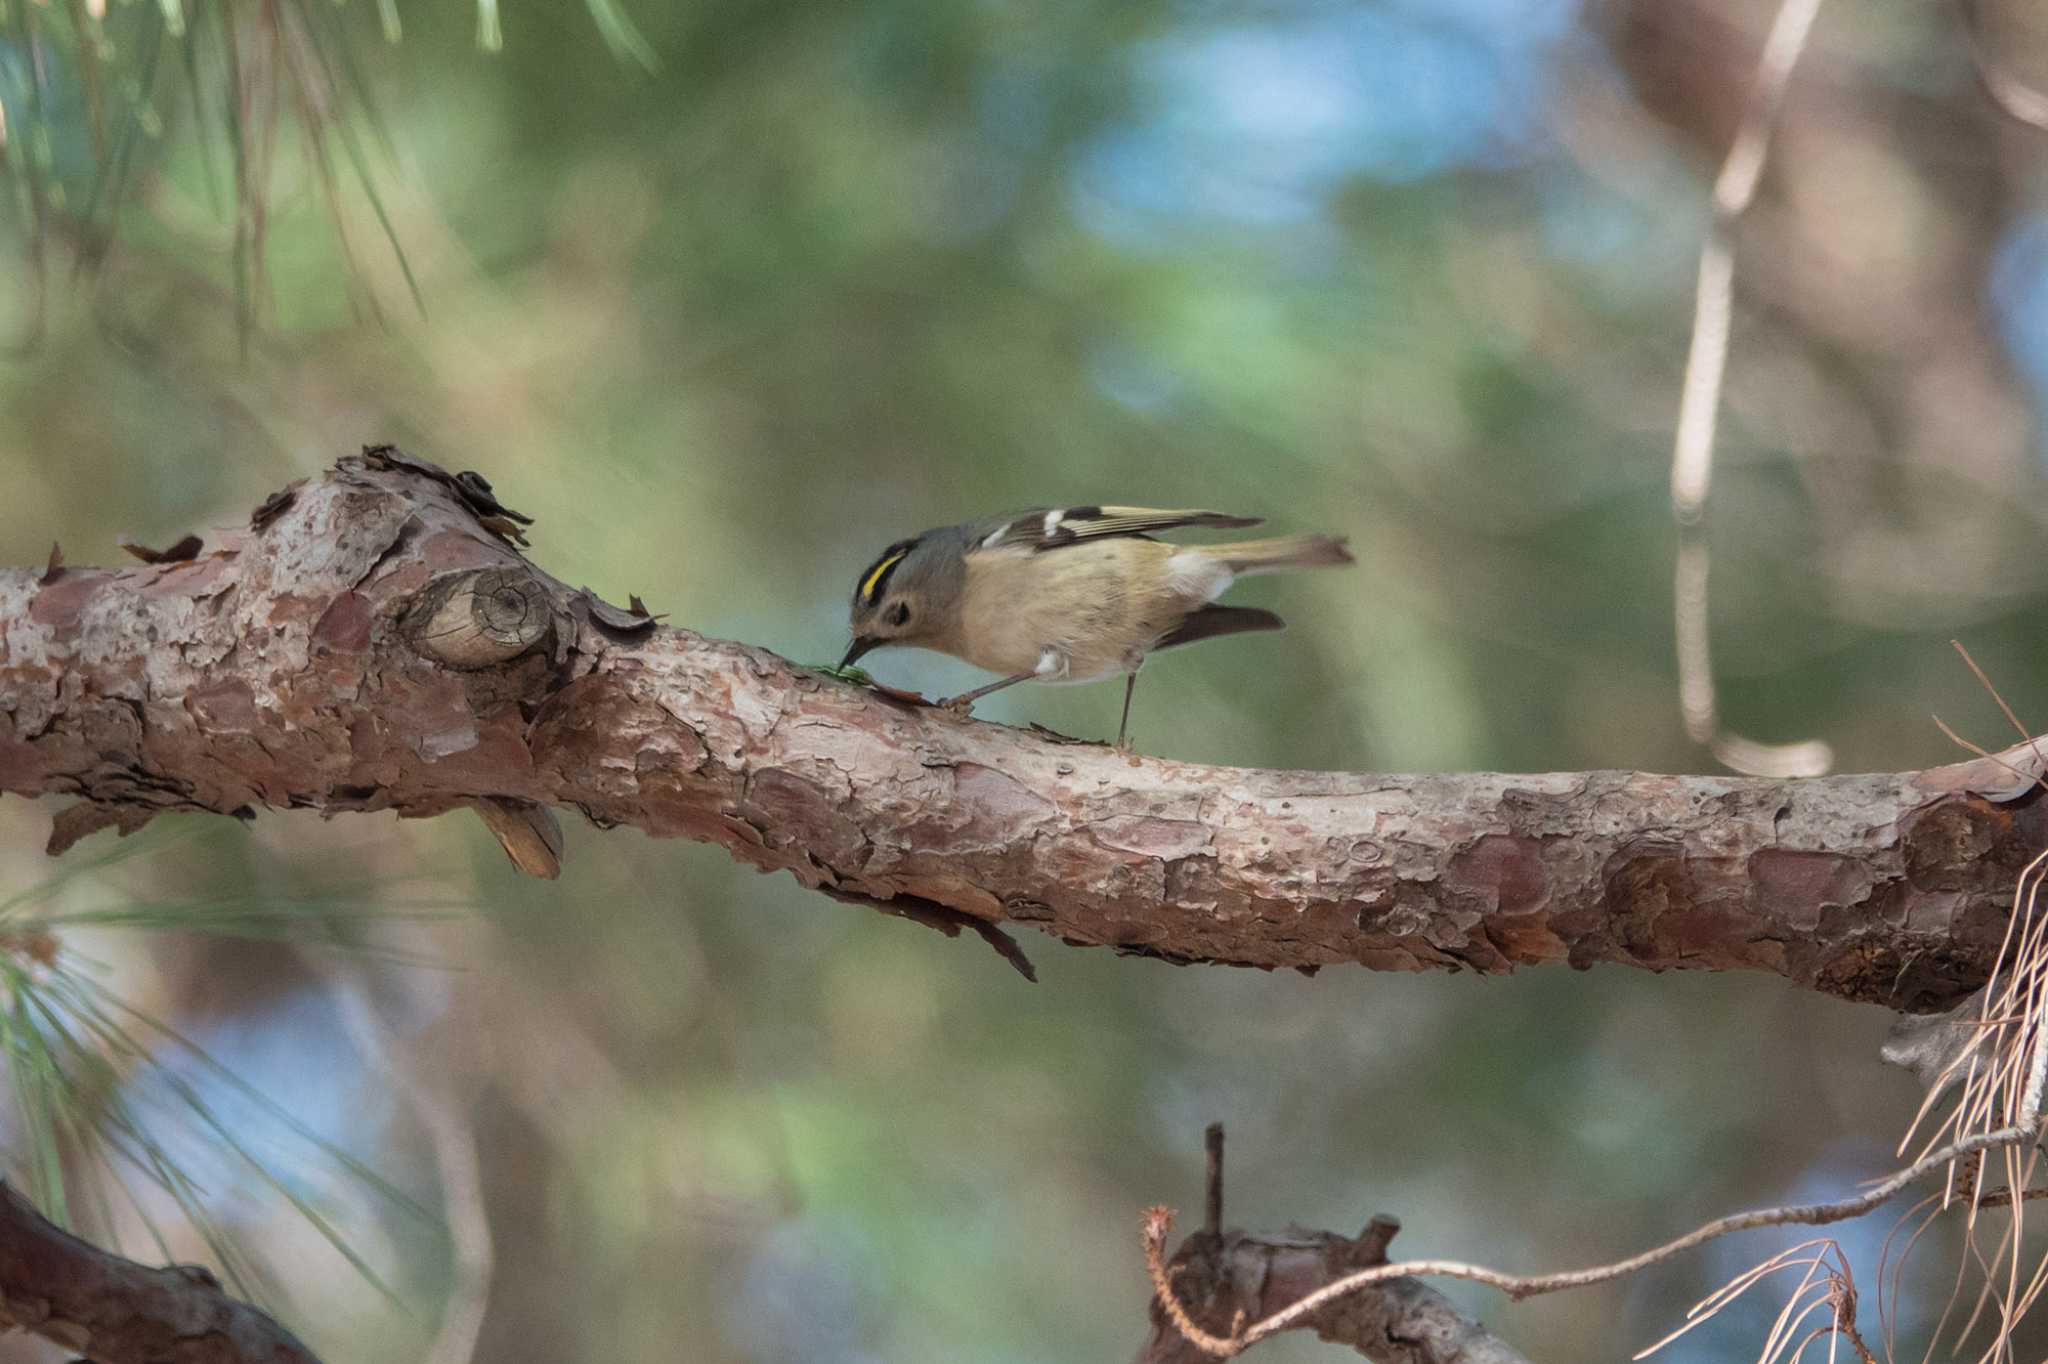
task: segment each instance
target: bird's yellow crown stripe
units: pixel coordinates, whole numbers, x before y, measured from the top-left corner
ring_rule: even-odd
[[[908,550],[900,550],[892,554],[887,554],[875,564],[862,583],[860,591],[863,600],[872,598],[884,573],[891,567],[907,555]]]

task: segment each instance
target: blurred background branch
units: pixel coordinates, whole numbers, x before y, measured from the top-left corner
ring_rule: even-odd
[[[97,1364],[155,1364],[170,1357],[201,1364],[320,1364],[314,1355],[268,1316],[228,1295],[209,1269],[194,1264],[149,1268],[91,1246],[44,1218],[18,1190],[0,1183],[0,1289],[7,1296],[0,1323],[39,1335],[70,1351],[88,1352]]]
[[[1784,0],[1765,38],[1746,109],[1713,187],[1710,219],[1700,254],[1698,286],[1672,457],[1671,493],[1679,540],[1674,598],[1680,707],[1687,733],[1731,769],[1760,776],[1818,776],[1832,764],[1832,752],[1823,741],[1767,745],[1721,728],[1711,656],[1709,543],[1701,530],[1711,485],[1714,443],[1727,363],[1735,278],[1732,229],[1754,200],[1766,162],[1769,139],[1794,68],[1820,9],[1819,0]]]

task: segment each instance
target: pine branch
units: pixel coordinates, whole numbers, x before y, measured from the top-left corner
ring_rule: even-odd
[[[192,557],[118,569],[0,570],[0,791],[82,798],[57,818],[52,851],[101,826],[133,829],[163,811],[386,810],[417,817],[490,803],[530,869],[553,870],[550,807],[573,809],[599,824],[718,843],[747,863],[944,928],[1029,924],[1063,939],[1179,961],[1312,969],[1347,961],[1387,970],[1470,968],[1485,973],[1550,962],[1769,971],[1810,989],[1917,1010],[1949,1006],[1982,983],[2000,942],[2015,874],[2048,839],[2048,809],[2026,781],[2041,765],[2031,749],[1922,772],[1787,780],[1630,773],[1394,775],[1225,769],[1140,757],[958,717],[836,681],[762,650],[665,627],[547,577],[512,544],[522,524],[481,481],[381,448],[270,499],[247,526],[211,535]]]

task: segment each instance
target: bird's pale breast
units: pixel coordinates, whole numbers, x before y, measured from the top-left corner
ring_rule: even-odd
[[[961,638],[953,652],[974,665],[1002,675],[1037,673],[1052,681],[1086,681],[1131,669],[1163,634],[1208,596],[1190,594],[1182,576],[1169,572],[1166,561],[1182,547],[1133,538],[1116,538],[1039,553],[1029,549],[990,550],[968,556]],[[1054,660],[1050,674],[1043,664]]]

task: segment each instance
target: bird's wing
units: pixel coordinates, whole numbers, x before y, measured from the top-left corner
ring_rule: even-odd
[[[1210,604],[1199,607],[1163,636],[1152,648],[1157,651],[1220,636],[1243,632],[1276,631],[1284,628],[1284,622],[1276,613],[1258,608]]]
[[[1063,508],[1037,509],[992,521],[983,528],[973,549],[1024,548],[1041,551],[1106,537],[1146,535],[1151,532],[1190,527],[1217,528],[1240,528],[1259,524],[1262,518],[1234,516],[1213,511],[1089,505]]]

